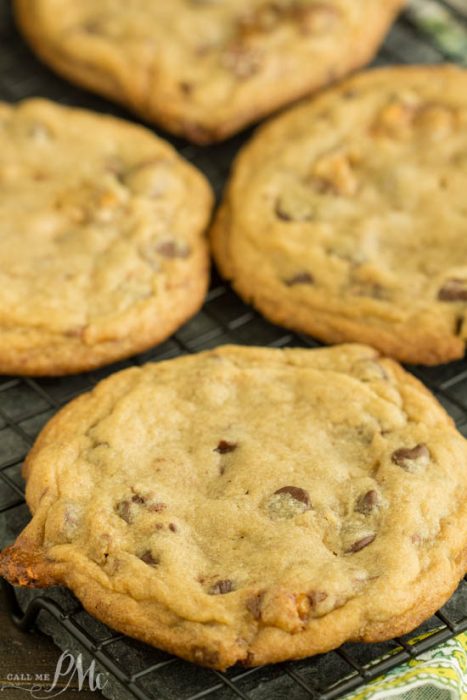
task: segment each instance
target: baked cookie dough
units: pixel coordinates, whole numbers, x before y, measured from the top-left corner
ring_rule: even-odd
[[[239,156],[212,234],[214,254],[222,274],[231,280],[235,289],[272,321],[331,343],[354,341],[366,343],[399,360],[412,363],[437,364],[464,356],[467,330],[467,71],[449,66],[382,69],[363,73],[272,121],[257,133]]]
[[[223,139],[280,107],[333,81],[371,60],[405,0],[197,0],[126,1],[116,0],[15,0],[16,16],[26,39],[45,62],[69,79],[126,106],[141,116],[195,142],[206,143]]]
[[[171,147],[144,128],[117,119],[34,99],[15,105],[0,104],[0,374],[57,375],[91,369],[141,351],[165,339],[201,307],[208,282],[208,248],[204,233],[211,213],[212,193],[203,176],[181,159]]]
[[[14,584],[32,586],[67,585],[91,614],[118,630],[203,665],[223,669],[239,661],[249,666],[303,657],[329,650],[348,640],[377,641],[408,632],[438,609],[449,597],[467,568],[467,444],[433,396],[412,376],[368,347],[352,345],[316,350],[228,347],[117,373],[66,407],[43,430],[26,463],[27,501],[35,516],[16,542],[0,555],[0,573]]]

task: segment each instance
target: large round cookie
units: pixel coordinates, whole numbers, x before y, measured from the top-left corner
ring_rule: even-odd
[[[211,212],[212,196],[205,179],[169,146],[146,129],[113,118],[64,107],[42,100],[30,100],[15,106],[0,103],[0,373],[39,374],[61,374],[89,369],[143,350],[167,337],[201,306],[208,282],[208,253],[204,233]]]
[[[24,35],[43,60],[68,78],[125,105],[147,119],[200,144],[222,139],[281,106],[316,89],[369,62],[405,0],[98,0],[15,0],[16,15]]]
[[[0,557],[0,573],[15,584],[34,586],[67,584],[93,615],[119,630],[201,664],[222,669],[238,661],[254,665],[301,657],[332,649],[347,640],[379,641],[411,630],[447,600],[467,568],[467,445],[442,408],[419,382],[366,346],[344,346],[320,350],[240,348],[234,346],[117,373],[61,411],[43,431],[26,462],[27,500],[35,516],[27,528]]]
[[[232,281],[235,289],[273,321],[332,343],[347,341],[365,342],[404,362],[435,364],[463,357],[467,335],[467,71],[446,66],[442,67],[389,68],[364,73],[294,109],[262,128],[240,155],[234,167],[232,179],[213,230],[214,255],[223,274]]]

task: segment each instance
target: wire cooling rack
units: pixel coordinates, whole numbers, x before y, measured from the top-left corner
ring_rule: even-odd
[[[15,590],[4,582],[4,600],[17,624],[25,630],[35,624],[52,636],[60,647],[83,652],[85,658],[94,660],[109,678],[103,694],[113,698],[152,700],[228,700],[236,698],[247,700],[301,699],[332,700],[467,629],[467,583],[466,579],[446,606],[414,633],[403,638],[376,645],[347,644],[333,652],[302,661],[255,669],[234,668],[224,674],[200,668],[116,633],[90,617],[70,593],[61,589],[51,589],[47,594]],[[243,302],[215,276],[203,310],[168,341],[146,353],[96,372],[66,378],[40,379],[0,377],[0,546],[10,543],[28,520],[20,472],[21,464],[38,431],[61,406],[80,393],[90,389],[104,376],[126,366],[165,359],[227,343],[259,345],[312,347],[318,344],[307,337],[290,333],[267,322]],[[461,59],[467,28],[467,4],[462,0],[423,0],[424,8],[435,14],[427,17],[420,13],[420,1],[413,0],[413,4],[393,28],[375,63],[434,63]],[[22,41],[14,26],[9,2],[0,2],[0,99],[12,101],[35,95],[132,118],[122,110],[61,80],[37,61]],[[436,368],[411,368],[433,391],[456,422],[460,431],[467,435],[467,360]],[[248,132],[219,146],[201,148],[171,139],[180,152],[206,173],[219,195],[232,159]],[[440,25],[436,15],[449,9],[454,23],[454,35]]]

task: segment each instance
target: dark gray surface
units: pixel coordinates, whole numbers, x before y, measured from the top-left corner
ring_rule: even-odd
[[[354,672],[354,684],[364,676],[376,675],[378,668],[372,665],[377,658],[401,646],[395,642],[376,645],[345,645],[342,650],[304,661],[253,670],[235,668],[223,675],[199,668],[115,633],[93,619],[82,610],[72,595],[62,590],[54,589],[46,595],[60,607],[41,611],[38,621],[39,627],[53,637],[58,646],[79,651],[82,647],[75,638],[85,632],[82,642],[109,667],[127,676],[135,676],[132,694],[126,679],[123,685],[110,676],[105,695],[114,698],[144,697],[171,700],[208,697],[214,700],[228,700],[239,697],[261,700],[337,697],[343,689],[331,689],[348,674]],[[128,364],[163,359],[229,342],[256,345],[311,347],[317,345],[313,340],[292,334],[263,320],[215,277],[210,292],[202,311],[170,340],[140,356],[94,373],[67,378],[34,380],[0,377],[0,547],[12,541],[29,517],[23,501],[23,488],[20,472],[21,463],[37,432],[56,410],[74,396],[91,387],[102,377]],[[39,95],[73,105],[86,107],[135,119],[124,111],[63,81],[38,62],[21,40],[14,27],[7,2],[0,0],[0,99],[14,101],[24,97]],[[467,435],[467,362],[462,361],[434,369],[411,368],[435,393],[456,421],[461,431]],[[418,35],[406,17],[393,28],[376,62],[438,62],[446,59],[426,36]],[[201,148],[171,138],[181,153],[206,172],[218,194],[222,189],[232,158],[246,137],[241,135],[220,146]],[[459,623],[467,611],[467,584],[443,610],[451,624]],[[18,596],[24,609],[40,593],[21,591]],[[422,629],[447,628],[440,618],[433,618]]]

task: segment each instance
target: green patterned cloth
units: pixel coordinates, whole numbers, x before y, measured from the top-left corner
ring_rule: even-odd
[[[457,637],[407,663],[400,666],[373,682],[346,696],[346,700],[385,700],[390,698],[397,700],[467,700],[467,631]]]
[[[411,0],[407,10],[407,15],[420,31],[428,35],[432,42],[436,46],[453,61],[457,62],[463,65],[467,65],[467,25],[453,12],[449,10],[447,6],[441,4],[436,0]],[[462,13],[467,19],[467,0],[447,0],[460,12],[462,7]]]

